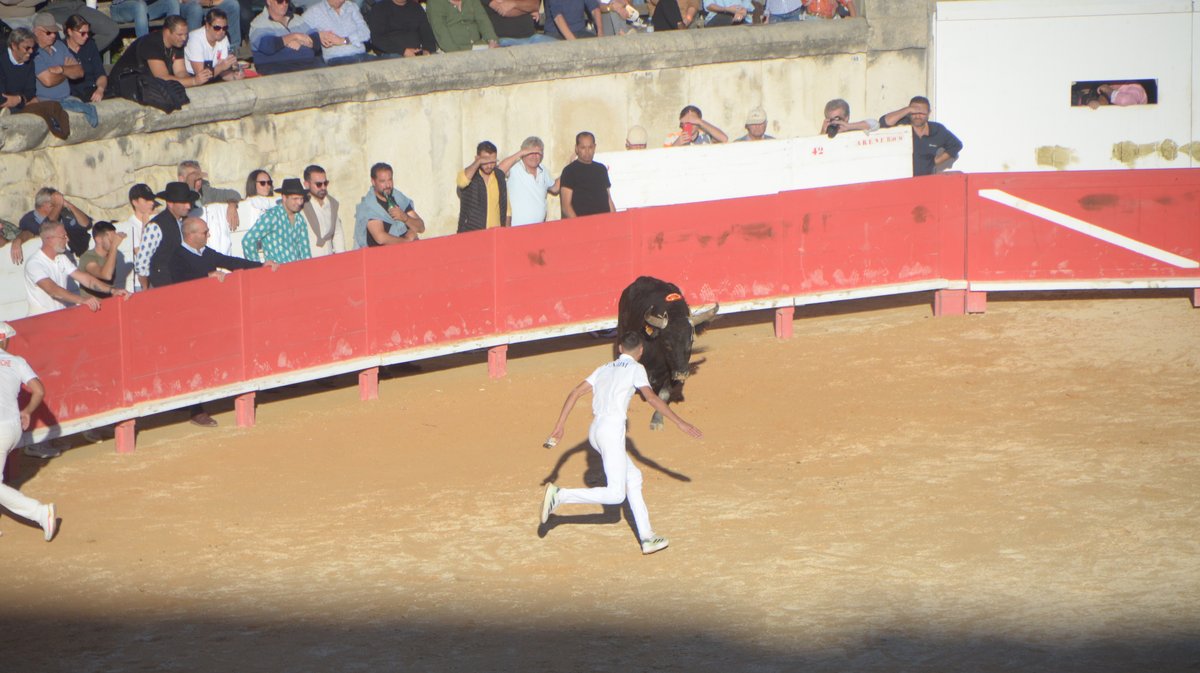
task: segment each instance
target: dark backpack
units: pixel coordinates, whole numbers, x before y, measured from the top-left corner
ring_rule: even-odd
[[[170,113],[181,108],[190,102],[184,86],[176,81],[159,79],[143,72],[131,70],[119,74],[118,87],[122,96],[135,102]]]

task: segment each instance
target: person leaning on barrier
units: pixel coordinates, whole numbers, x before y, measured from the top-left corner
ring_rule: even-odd
[[[214,8],[205,13],[203,25],[191,31],[184,49],[185,59],[185,67],[190,75],[206,68],[212,71],[214,79],[225,81],[242,79],[244,74],[237,60],[236,51],[231,49],[231,42],[228,34],[232,20],[222,9]]]
[[[737,139],[735,142],[771,140],[775,137],[766,134],[767,116],[764,109],[760,107],[755,107],[748,114],[745,123],[745,127],[748,133]]]
[[[930,101],[922,96],[914,96],[908,106],[884,115],[880,120],[881,126],[886,128],[904,124],[911,124],[913,147],[913,176],[929,175],[949,167],[958,157],[963,147],[962,142],[942,124],[928,120],[931,110]]]
[[[83,101],[96,103],[104,98],[108,83],[108,78],[102,57],[91,36],[91,26],[79,15],[71,15],[64,24],[64,34],[66,45],[83,69],[83,76],[70,80],[70,89],[71,95]]]
[[[870,118],[850,123],[850,108],[849,103],[842,99],[833,99],[826,103],[824,110],[824,117],[821,127],[820,132],[832,138],[839,132],[860,130],[869,133],[876,131],[881,127],[878,120]]]
[[[122,288],[117,288],[85,271],[78,269],[65,254],[67,247],[67,234],[63,225],[55,221],[45,221],[41,226],[40,234],[42,245],[25,264],[24,278],[30,315],[39,315],[75,305],[85,305],[94,312],[101,309],[100,301],[92,296],[84,296],[67,290],[68,278],[75,280],[80,286],[113,296],[123,296],[128,293]]]
[[[295,14],[288,0],[265,0],[265,8],[250,24],[249,39],[256,72],[263,74],[273,74],[311,69],[325,66],[321,55],[321,41],[319,33],[308,24],[304,18]]]
[[[171,280],[169,262],[175,251],[182,243],[182,220],[192,209],[199,195],[182,182],[170,182],[157,196],[165,201],[166,207],[145,226],[141,247],[135,258],[135,271],[143,288],[156,288],[170,284]]]
[[[141,248],[145,227],[154,216],[154,211],[161,206],[155,199],[155,194],[147,184],[139,183],[130,188],[128,195],[129,204],[132,212],[129,218],[120,222],[115,225],[118,231],[124,233],[128,236],[121,242],[120,247],[128,260],[135,260]],[[126,285],[126,290],[137,290],[146,289],[138,280],[138,273],[132,272],[127,280]]]
[[[123,288],[132,271],[131,265],[120,251],[120,246],[127,237],[125,233],[117,231],[114,225],[106,220],[95,223],[92,229],[94,247],[83,254],[79,258],[78,268],[86,272],[111,286]],[[110,297],[110,293],[93,290],[85,286],[80,288],[82,294],[102,299]]]
[[[243,36],[241,28],[240,18],[242,13],[240,0],[180,0],[179,13],[186,21],[189,33],[202,27],[206,12],[217,7],[225,13],[229,21],[228,35],[231,46],[235,54],[241,45]],[[252,0],[242,0],[248,3]]]
[[[207,246],[209,227],[204,219],[193,217],[186,217],[183,223],[182,242],[179,248],[174,252],[170,261],[171,283],[178,283],[208,277],[214,277],[222,281],[231,271],[259,268],[265,264],[258,262],[222,254]],[[267,261],[266,266],[274,269],[279,266],[275,261]]]
[[[394,187],[392,166],[381,162],[373,165],[370,170],[372,186],[356,206],[354,236],[355,248],[372,247],[404,243],[418,240],[420,234],[425,232],[425,224],[415,210],[415,205],[411,199]]]
[[[380,53],[407,57],[434,54],[439,46],[425,11],[417,0],[381,0],[374,5],[366,19],[370,32],[370,43]]]
[[[260,252],[263,260],[282,264],[311,258],[307,221],[301,213],[307,193],[298,178],[287,178],[275,192],[281,196],[279,204],[266,211],[245,234],[242,241],[243,255],[247,260],[260,261]]]
[[[565,167],[561,173],[560,182],[562,214],[564,219],[616,211],[610,193],[611,184],[607,166],[593,160],[596,147],[595,136],[590,132],[584,131],[577,134],[576,138],[575,153],[576,159]]]
[[[308,192],[308,198],[303,207],[302,212],[310,228],[311,257],[319,257],[344,252],[345,247],[339,215],[339,202],[328,193],[329,179],[325,170],[319,165],[311,165],[305,168],[303,175],[304,185]]]
[[[24,113],[37,115],[42,118],[50,132],[57,138],[66,139],[70,132],[69,119],[59,102],[43,101],[37,97],[37,81],[33,55],[37,47],[34,33],[25,28],[15,28],[8,35],[6,53],[0,57],[0,116],[10,113]]]
[[[55,20],[53,16],[47,13],[40,13],[35,17],[34,28],[38,49],[34,59],[34,68],[37,81],[37,95],[39,100],[58,103],[65,110],[81,113],[92,128],[98,127],[99,118],[95,106],[74,97],[70,87],[70,80],[84,78],[84,69],[67,46],[58,36],[62,28]]]
[[[461,233],[507,225],[511,212],[507,191],[506,172],[498,166],[498,150],[494,144],[486,140],[479,143],[474,161],[456,174],[456,190],[460,203],[457,233]]]

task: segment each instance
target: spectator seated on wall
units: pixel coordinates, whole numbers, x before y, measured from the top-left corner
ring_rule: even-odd
[[[628,4],[627,0],[599,0],[602,25],[601,34],[605,36],[623,35],[635,32],[644,32],[649,26],[643,21],[637,9]]]
[[[0,115],[11,113],[24,113],[35,114],[43,119],[51,133],[61,139],[67,138],[70,131],[68,115],[58,103],[40,101],[37,97],[37,80],[34,68],[33,54],[37,47],[33,32],[25,28],[16,28],[9,33],[6,40],[7,47],[4,55],[0,56]]]
[[[184,49],[185,59],[185,67],[190,75],[202,69],[211,70],[214,80],[229,81],[242,79],[244,74],[238,63],[236,54],[230,49],[231,44],[228,34],[231,19],[220,9],[211,9],[205,14],[203,26],[191,31]]]
[[[963,148],[962,142],[942,124],[929,121],[931,109],[929,100],[922,96],[914,96],[908,106],[884,115],[880,120],[880,125],[886,128],[908,123],[912,129],[913,155],[913,176],[929,175],[950,167]]]
[[[69,251],[78,256],[88,249],[90,241],[89,229],[92,225],[91,218],[64,197],[62,193],[52,187],[42,187],[36,194],[34,200],[34,208],[21,218],[19,225],[25,236],[21,238],[21,242],[40,236],[41,226],[46,221],[58,222],[64,225],[69,237]],[[11,251],[13,263],[21,263],[22,252],[20,244]]]
[[[820,132],[831,138],[835,137],[839,132],[860,130],[869,133],[876,131],[881,127],[878,120],[871,118],[850,123],[850,108],[849,103],[842,99],[833,99],[826,103],[824,110],[824,117]]]
[[[110,16],[115,21],[123,23],[134,23],[135,37],[143,37],[150,32],[149,21],[163,18],[172,15],[180,15],[180,5],[179,0],[113,0],[110,6]]]
[[[425,11],[416,0],[380,0],[372,8],[366,20],[369,28],[371,45],[380,53],[406,57],[434,54],[438,48],[437,41]]]
[[[209,234],[209,226],[204,219],[193,217],[186,217],[183,222],[181,246],[173,253],[170,263],[172,283],[178,283],[208,277],[214,277],[220,280],[233,271],[264,267],[263,263],[230,256],[217,252],[207,245]],[[265,265],[273,269],[277,268],[278,264],[269,260]]]
[[[93,36],[100,52],[105,51],[118,35],[119,30],[117,24],[110,17],[99,11],[86,6],[84,0],[26,0],[3,0],[0,4],[0,18],[11,28],[32,29],[36,11],[50,13],[58,23],[64,23],[71,14],[80,14],[94,29]]]
[[[167,16],[161,30],[136,39],[125,51],[112,69],[110,76],[110,87],[115,89],[114,93],[130,100],[169,111],[177,109],[188,102],[187,96],[180,87],[195,87],[207,83],[213,76],[211,70],[205,69],[190,75],[185,66],[184,48],[189,34],[186,20],[179,16]]]
[[[194,31],[202,27],[204,23],[206,12],[214,8],[218,8],[224,12],[229,20],[228,37],[235,54],[242,42],[243,37],[240,24],[241,6],[238,0],[180,0],[179,14],[186,20],[188,31]]]
[[[34,58],[34,69],[37,81],[36,86],[37,98],[42,101],[52,101],[61,105],[64,110],[78,112],[84,115],[91,127],[98,127],[98,116],[95,106],[72,96],[69,79],[83,79],[84,69],[69,48],[58,36],[62,28],[55,20],[53,16],[47,13],[38,13],[34,20],[34,33],[38,48]]]
[[[112,287],[124,288],[127,280],[132,274],[132,260],[125,257],[119,248],[128,236],[123,232],[119,232],[111,222],[99,221],[94,224],[92,231],[94,247],[82,254],[79,258],[78,268]],[[108,298],[111,294],[81,286],[81,293],[101,299]]]
[[[465,51],[477,48],[494,48],[499,46],[498,38],[480,0],[427,0],[427,9],[428,17],[439,47],[445,52]]]
[[[546,0],[545,34],[559,40],[572,40],[603,35],[603,20],[601,7],[598,0]],[[588,29],[589,20],[595,29]]]
[[[394,187],[393,171],[391,166],[385,163],[377,163],[370,168],[371,187],[358,204],[355,211],[355,248],[372,247],[405,243],[417,240],[425,230],[425,224],[415,210],[415,205],[411,199]]]
[[[705,27],[719,27],[735,25],[752,25],[754,8],[752,0],[720,0],[716,2],[709,2],[705,7],[706,12]]]
[[[651,9],[651,24],[656,32],[691,28],[699,25],[698,19],[700,12],[700,0],[648,0],[647,4]]]
[[[265,9],[250,24],[250,44],[256,72],[263,74],[271,74],[304,70],[324,66],[324,61],[321,55],[321,39],[319,33],[308,24],[304,18],[295,14],[288,0],[265,0]]]
[[[540,13],[541,0],[481,0],[484,9],[491,23],[498,40],[499,45],[503,47],[557,41],[552,37],[538,32],[536,18]]]
[[[326,65],[337,65],[360,62],[369,59],[365,45],[371,39],[370,31],[363,18],[358,6],[345,0],[323,0],[309,7],[304,13],[304,17],[309,26],[318,32],[323,57]]]
[[[287,178],[276,192],[281,195],[280,202],[265,212],[245,234],[242,242],[244,258],[254,261],[265,260],[283,264],[311,258],[311,249],[308,236],[308,224],[301,212],[308,192],[297,178]]]
[[[83,69],[82,77],[70,79],[70,95],[85,102],[96,103],[104,98],[108,83],[108,77],[101,55],[91,35],[91,26],[78,14],[69,17],[64,24],[64,33],[66,45]]]
[[[828,19],[857,18],[859,14],[853,0],[807,0],[805,7],[808,18],[813,19]]]

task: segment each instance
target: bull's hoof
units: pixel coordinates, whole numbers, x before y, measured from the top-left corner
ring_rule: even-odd
[[[664,425],[663,419],[661,415],[657,413],[655,413],[652,418],[649,426],[651,430],[659,430],[663,429]]]

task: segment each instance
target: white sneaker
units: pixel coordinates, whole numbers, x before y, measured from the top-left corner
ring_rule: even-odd
[[[542,506],[540,520],[542,524],[547,523],[549,515],[554,511],[558,503],[558,494],[559,488],[552,483],[547,486]]]
[[[56,509],[54,503],[46,504],[47,514],[46,521],[42,523],[45,541],[49,542],[53,539],[57,529],[57,524]]]
[[[668,547],[669,543],[667,538],[659,536],[654,537],[641,540],[641,545],[643,554],[646,555],[654,553]]]

